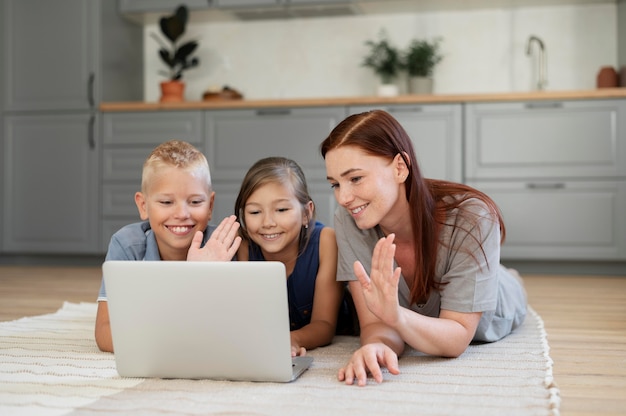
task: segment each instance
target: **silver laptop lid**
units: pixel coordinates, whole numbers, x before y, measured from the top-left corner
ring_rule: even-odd
[[[184,378],[285,382],[293,380],[285,268],[281,262],[197,262],[175,261],[108,261],[103,264],[103,269],[117,370],[121,376],[132,377]]]

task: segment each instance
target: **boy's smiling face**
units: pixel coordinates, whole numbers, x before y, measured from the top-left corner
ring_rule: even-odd
[[[193,237],[197,230],[204,232],[211,218],[214,201],[214,194],[203,177],[195,175],[193,171],[172,166],[167,166],[161,168],[151,176],[149,185],[144,192],[138,192],[134,197],[142,220],[148,220],[156,238],[162,260],[185,260]]]

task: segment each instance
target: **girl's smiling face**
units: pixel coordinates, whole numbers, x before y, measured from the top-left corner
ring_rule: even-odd
[[[154,232],[162,260],[185,260],[193,237],[197,230],[204,232],[211,218],[214,200],[214,192],[210,191],[206,180],[195,175],[193,171],[171,166],[165,166],[152,176],[145,193],[139,192],[134,196],[142,220],[149,220],[151,228]]]
[[[304,209],[288,185],[274,182],[269,182],[256,189],[245,202],[243,217],[246,230],[251,240],[259,245],[266,260],[288,260],[297,255],[301,228],[308,223],[311,213],[306,210],[312,210],[312,202],[310,208]]]

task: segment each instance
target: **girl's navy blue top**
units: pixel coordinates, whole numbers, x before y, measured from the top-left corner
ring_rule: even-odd
[[[296,330],[310,324],[312,311],[315,286],[319,265],[319,244],[321,231],[324,227],[324,223],[316,222],[304,251],[297,259],[293,272],[287,279],[287,284],[290,324],[290,330]],[[256,243],[250,241],[249,248],[249,261],[265,261],[260,248]]]

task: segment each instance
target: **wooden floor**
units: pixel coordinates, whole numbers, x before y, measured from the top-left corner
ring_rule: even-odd
[[[530,305],[540,314],[544,321],[551,350],[550,355],[554,361],[554,376],[561,393],[561,415],[626,415],[626,277],[531,275],[524,275]],[[101,279],[100,269],[96,267],[40,267],[0,266],[0,321],[12,320],[17,318],[55,312],[65,302],[95,302]]]

